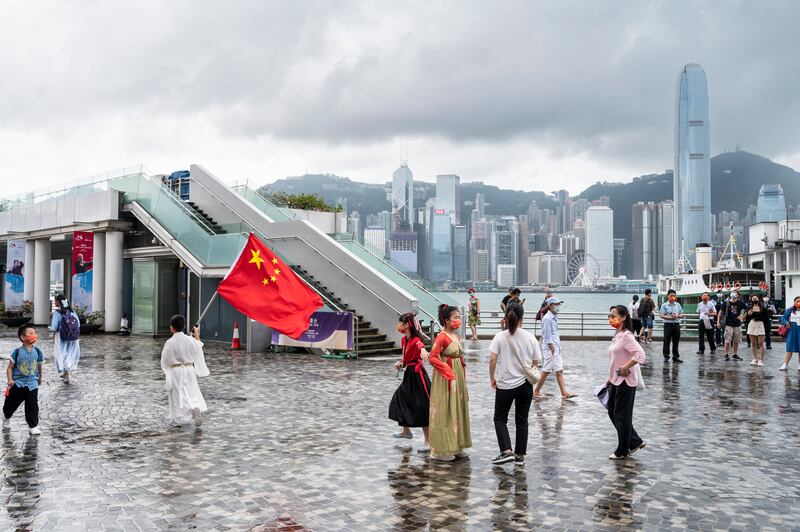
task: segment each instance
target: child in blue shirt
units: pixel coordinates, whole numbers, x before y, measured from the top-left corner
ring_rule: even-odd
[[[40,349],[34,345],[38,339],[35,329],[28,325],[24,325],[18,329],[18,336],[23,344],[13,351],[7,369],[8,386],[3,407],[3,430],[10,430],[10,418],[21,404],[25,402],[25,416],[31,435],[38,435],[42,432],[38,427],[39,420],[38,397],[38,388],[42,381],[42,365],[45,360]]]

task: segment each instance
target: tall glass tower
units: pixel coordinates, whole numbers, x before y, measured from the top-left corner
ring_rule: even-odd
[[[757,202],[756,218],[754,222],[775,222],[783,220],[787,218],[787,213],[783,189],[780,184],[763,184],[760,189]]]
[[[397,225],[409,225],[413,224],[413,215],[414,211],[413,198],[413,174],[405,161],[393,172],[392,187],[392,215]]]
[[[712,222],[710,206],[710,173],[709,108],[706,72],[698,64],[686,64],[681,71],[677,85],[675,133],[675,149],[673,199],[675,210],[674,228],[675,256],[679,257],[683,251],[690,257],[689,253],[698,243],[712,243]]]

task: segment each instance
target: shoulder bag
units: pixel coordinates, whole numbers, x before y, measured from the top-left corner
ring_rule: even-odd
[[[532,385],[536,385],[540,378],[540,373],[537,367],[527,366],[517,350],[511,334],[507,332],[509,346],[524,374],[527,381]]]

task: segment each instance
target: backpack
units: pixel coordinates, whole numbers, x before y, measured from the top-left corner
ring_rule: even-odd
[[[61,341],[73,341],[79,339],[80,335],[80,322],[76,315],[70,310],[63,314],[58,329]]]
[[[655,308],[655,304],[651,297],[641,299],[639,304],[638,311],[638,315],[642,318],[646,318],[650,316]]]

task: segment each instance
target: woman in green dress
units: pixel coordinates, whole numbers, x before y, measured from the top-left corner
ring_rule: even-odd
[[[451,461],[457,458],[464,458],[468,456],[464,449],[472,447],[469,414],[469,401],[461,343],[456,333],[461,328],[461,316],[458,308],[442,304],[439,308],[439,320],[442,330],[436,338],[429,359],[434,369],[430,396],[429,439],[433,459],[443,461]]]
[[[475,294],[475,289],[471,287],[468,291],[469,296],[468,325],[470,327],[472,334],[471,340],[478,340],[477,331],[477,326],[481,324],[480,315],[480,301]]]

